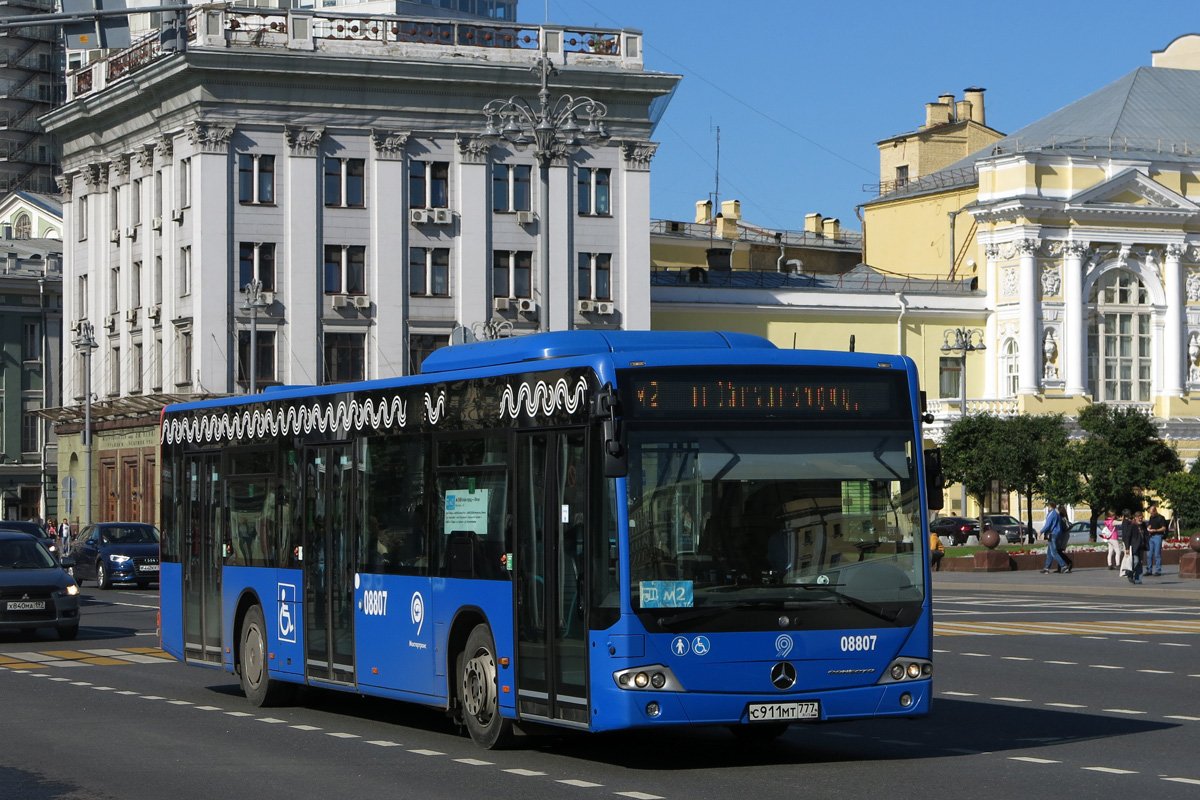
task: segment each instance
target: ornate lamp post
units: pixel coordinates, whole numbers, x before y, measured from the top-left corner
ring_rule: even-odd
[[[489,147],[504,142],[521,151],[532,144],[540,169],[539,228],[540,249],[539,280],[540,309],[539,331],[549,331],[549,241],[547,228],[549,212],[549,167],[554,160],[576,153],[584,144],[604,144],[610,137],[602,122],[608,111],[606,105],[589,97],[560,96],[551,104],[548,77],[557,73],[544,49],[532,71],[540,74],[540,89],[536,108],[520,96],[491,100],[482,108],[486,118],[485,128],[478,138]],[[586,115],[587,124],[581,128],[577,119],[578,114]]]
[[[251,323],[249,349],[249,393],[254,395],[257,391],[257,315],[259,310],[268,306],[262,295],[262,281],[255,279],[246,284],[243,291],[246,296],[242,309],[251,313]]]
[[[92,399],[91,380],[91,363],[92,351],[99,347],[94,337],[94,327],[89,320],[81,323],[76,337],[72,343],[78,352],[82,354],[84,361],[84,416],[83,442],[85,453],[85,508],[82,517],[82,525],[90,525],[92,509],[92,456],[93,452],[91,414]]]
[[[945,330],[943,336],[943,344],[940,350],[944,353],[958,352],[960,360],[960,417],[965,418],[967,411],[966,369],[966,357],[969,352],[980,351],[988,349],[984,343],[985,332],[981,329],[958,328]],[[967,512],[967,489],[963,482],[961,495],[962,513],[964,517]]]

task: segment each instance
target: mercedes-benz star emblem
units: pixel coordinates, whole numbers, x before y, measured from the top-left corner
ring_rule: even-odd
[[[775,687],[781,690],[785,690],[791,688],[796,682],[797,674],[794,666],[788,662],[779,662],[771,669],[771,681]]]

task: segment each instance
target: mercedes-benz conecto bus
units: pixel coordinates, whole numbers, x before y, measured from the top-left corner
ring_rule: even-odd
[[[446,708],[484,748],[507,743],[515,727],[558,726],[586,731],[683,726],[724,726],[752,739],[778,736],[789,724],[927,714],[931,695],[931,628],[925,509],[936,469],[925,470],[916,367],[902,356],[778,349],[764,339],[741,334],[577,331],[455,345],[433,353],[418,376],[301,388],[169,406],[162,417],[162,647],[181,661],[234,673],[254,705],[281,704],[296,686],[326,687]]]

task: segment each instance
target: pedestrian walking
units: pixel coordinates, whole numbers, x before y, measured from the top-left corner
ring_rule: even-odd
[[[1124,513],[1125,518],[1123,522],[1122,539],[1130,561],[1130,567],[1127,577],[1130,582],[1136,584],[1142,584],[1143,555],[1147,545],[1147,538],[1141,511],[1139,511],[1131,516],[1127,508]]]
[[[1167,531],[1167,521],[1158,511],[1157,505],[1152,504],[1149,508],[1149,517],[1146,524],[1148,536],[1148,550],[1145,575],[1162,576],[1162,552],[1164,539]]]
[[[1109,570],[1114,570],[1120,567],[1123,554],[1123,547],[1121,539],[1120,522],[1116,517],[1115,511],[1109,510],[1101,526],[1101,536],[1106,542],[1108,546],[1107,562]]]
[[[1064,572],[1068,573],[1072,570],[1066,563],[1058,552],[1057,541],[1061,526],[1061,519],[1053,502],[1047,502],[1046,507],[1046,514],[1043,528],[1041,532],[1043,538],[1046,542],[1046,558],[1045,565],[1041,572],[1045,574],[1049,574],[1052,561],[1058,564],[1057,572]]]
[[[61,538],[63,551],[64,554],[68,552],[70,548],[71,525],[68,518],[62,518],[59,528],[59,533]]]
[[[1067,514],[1065,506],[1060,504],[1056,509],[1059,516],[1059,531],[1056,543],[1059,554],[1066,564],[1066,572],[1072,571],[1074,567],[1074,563],[1068,552],[1070,535],[1069,530],[1072,523]]]
[[[929,547],[931,568],[935,571],[940,571],[940,562],[945,554],[945,548],[939,536],[935,533],[931,531],[929,535]]]

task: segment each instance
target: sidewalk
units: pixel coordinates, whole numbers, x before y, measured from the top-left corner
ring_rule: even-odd
[[[1077,569],[1068,574],[1043,574],[1038,570],[1023,570],[999,573],[938,571],[932,573],[934,597],[940,592],[984,591],[1043,593],[1116,597],[1146,597],[1200,605],[1200,580],[1180,578],[1176,565],[1159,577],[1144,577],[1141,585],[1133,585],[1117,571],[1105,568]]]

